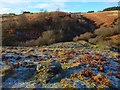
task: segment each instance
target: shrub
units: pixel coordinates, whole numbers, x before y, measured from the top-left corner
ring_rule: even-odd
[[[61,35],[62,34],[57,31],[53,30],[46,30],[48,31],[44,31],[42,34],[42,36],[35,40],[29,40],[24,43],[21,43],[21,46],[23,44],[25,46],[36,46],[47,45],[57,42],[62,39]],[[59,38],[58,39],[58,37],[59,37]]]
[[[7,18],[7,21],[3,23],[2,24],[2,30],[5,30],[16,29],[17,25],[12,16],[9,15]]]
[[[77,36],[73,38],[73,41],[78,41],[79,40],[79,36]]]
[[[82,40],[88,41],[89,39],[95,37],[95,35],[94,34],[90,32],[85,32],[87,33],[81,34],[81,35],[74,38],[73,41]]]
[[[86,13],[93,13],[95,11],[89,11]]]
[[[115,27],[105,27],[103,26],[93,32],[98,36],[106,37],[114,35],[119,34],[120,32],[118,29],[118,25],[113,26]]]
[[[19,44],[17,40],[17,36],[5,36],[7,37],[2,37],[2,45],[5,46],[18,46],[18,44]]]
[[[41,38],[40,36],[37,40],[40,46],[41,45],[46,45],[51,44],[55,42],[55,37],[56,39],[54,30],[49,30],[44,32],[43,33]]]
[[[29,40],[25,42],[21,42],[20,45],[23,46],[37,46],[39,44],[35,41],[37,40]]]
[[[23,14],[30,14],[30,12],[28,11],[23,11]]]
[[[95,44],[101,42],[103,42],[103,37],[101,36],[97,36],[94,38],[92,38],[88,40],[89,42]]]
[[[22,14],[21,16],[20,14],[18,21],[17,30],[22,31],[24,31],[25,33],[25,31],[30,29],[28,19],[27,20],[26,15]]]
[[[88,41],[89,39],[94,37],[94,34],[90,32],[86,32],[86,33],[80,35],[79,39],[83,40]]]
[[[103,11],[107,11],[116,10],[120,10],[120,6],[114,6],[116,7],[111,7],[103,9]]]

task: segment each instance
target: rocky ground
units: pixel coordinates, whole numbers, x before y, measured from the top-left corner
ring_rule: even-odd
[[[117,70],[120,70],[120,62],[119,53],[111,51],[110,51],[109,47],[101,48],[99,47],[101,46],[93,45],[83,41],[79,41],[77,42],[70,42],[54,44],[49,46],[37,47],[2,47],[1,52],[2,61],[0,63],[0,68],[2,72],[0,76],[2,79],[2,83],[1,87],[4,88],[22,88],[20,89],[29,88],[37,88],[35,89],[42,88],[93,88],[120,88],[119,84],[120,82],[120,72]]]

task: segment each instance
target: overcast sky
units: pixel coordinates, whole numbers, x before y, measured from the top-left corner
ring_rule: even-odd
[[[42,9],[44,9],[48,11],[54,11],[58,9],[58,7],[61,11],[72,12],[85,12],[93,10],[95,11],[99,11],[104,9],[105,8],[114,6],[118,6],[118,1],[120,0],[99,0],[101,1],[97,0],[0,0],[0,14],[10,13],[14,13],[19,14],[23,12],[23,11],[38,12]]]

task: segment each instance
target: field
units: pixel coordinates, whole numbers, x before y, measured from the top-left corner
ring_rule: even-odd
[[[1,78],[3,79],[2,87],[5,88],[22,88],[20,89],[27,88],[33,88],[31,89],[40,88],[72,88],[76,89],[81,88],[120,88],[119,84],[120,82],[120,74],[118,71],[120,68],[120,62],[119,53],[112,51],[110,47],[105,46],[93,45],[87,42],[83,41],[78,41],[76,42],[68,42],[53,44],[48,46],[36,47],[2,47],[2,55],[1,53],[2,58],[2,62],[0,62],[1,65],[0,69],[2,70]]]

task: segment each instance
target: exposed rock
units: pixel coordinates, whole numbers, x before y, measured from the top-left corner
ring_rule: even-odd
[[[43,83],[51,83],[56,82],[61,80],[62,76],[62,72],[63,70],[60,63],[56,61],[52,61],[52,62],[43,63],[45,62],[41,63],[38,64],[36,69],[38,73],[36,74],[42,73],[44,76],[44,80],[41,81],[46,81]]]
[[[48,68],[47,73],[56,74],[60,73],[61,71],[62,73],[62,68],[60,63],[56,61],[52,61],[51,63],[50,61],[50,64]]]

